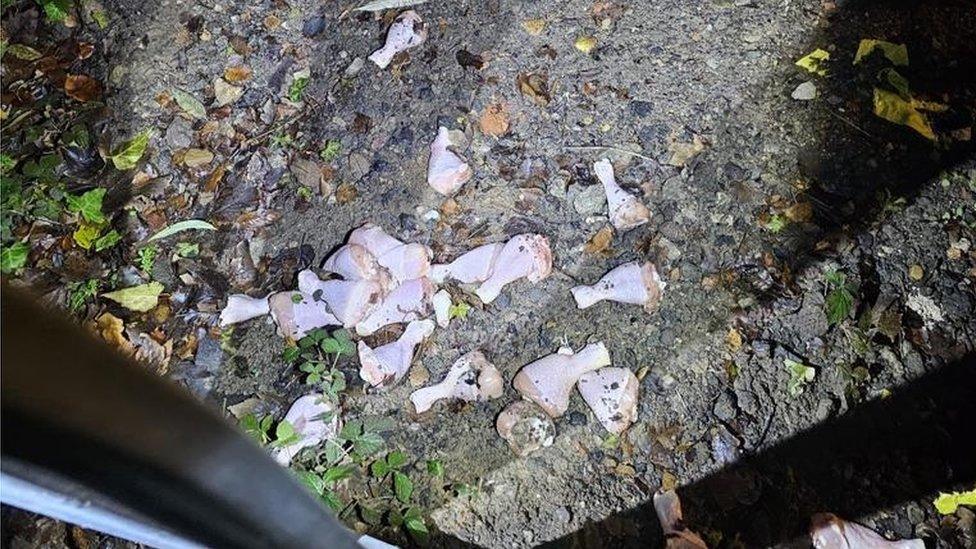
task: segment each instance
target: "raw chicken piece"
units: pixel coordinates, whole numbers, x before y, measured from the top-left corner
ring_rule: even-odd
[[[388,273],[381,267],[374,256],[364,247],[357,244],[347,244],[340,247],[322,263],[322,271],[337,274],[347,280],[371,280],[382,283],[383,279],[389,277]]]
[[[449,278],[464,283],[481,283],[490,277],[497,258],[504,247],[505,243],[493,243],[480,246],[460,256],[450,263],[430,266],[430,278],[439,285]]]
[[[279,335],[297,340],[302,338],[310,331],[328,325],[343,325],[340,321],[327,310],[324,302],[317,301],[310,295],[299,292],[287,291],[273,294],[268,298],[270,313],[277,325]]]
[[[346,245],[354,244],[363,247],[374,256],[378,264],[388,270],[390,275],[398,281],[410,280],[427,275],[430,267],[430,253],[426,246],[414,243],[407,244],[387,234],[379,227],[371,223],[367,223],[351,232]]]
[[[242,294],[228,295],[227,304],[220,314],[219,323],[222,327],[241,322],[270,313],[268,297],[255,298]]]
[[[303,448],[316,446],[322,442],[336,436],[340,428],[340,420],[334,410],[333,405],[318,394],[310,394],[301,397],[294,402],[284,418],[294,429],[299,438],[296,442],[273,449],[273,455],[275,460],[286,467]]]
[[[638,305],[643,305],[647,313],[655,310],[659,305],[663,291],[666,285],[660,278],[654,265],[649,262],[640,265],[635,261],[620,265],[608,272],[596,283],[590,286],[584,285],[578,286],[571,289],[579,309],[585,309],[602,300],[607,300]]]
[[[472,351],[459,358],[452,366],[444,379],[438,384],[415,391],[411,394],[410,399],[413,403],[417,412],[422,413],[431,408],[436,401],[449,398],[455,398],[466,401],[481,401],[501,397],[503,390],[501,376],[495,366],[490,363],[480,351]]]
[[[522,234],[512,237],[497,255],[490,277],[477,289],[476,294],[485,303],[490,303],[498,296],[505,285],[523,277],[534,283],[543,279],[550,274],[552,267],[552,256],[547,239],[543,236],[535,234]]]
[[[391,385],[400,379],[409,369],[414,353],[415,347],[434,331],[434,321],[427,320],[410,322],[403,333],[397,341],[372,349],[360,340],[358,344],[358,352],[361,366],[359,373],[362,379],[373,386],[377,387]]]
[[[567,410],[572,389],[582,375],[610,364],[610,355],[602,342],[587,345],[574,355],[571,348],[561,347],[558,352],[539,359],[523,367],[514,378],[513,385],[524,397],[536,403],[552,417],[559,417]]]
[[[299,291],[312,297],[315,301],[322,302],[330,313],[341,322],[344,327],[352,328],[376,307],[382,296],[382,289],[379,283],[369,280],[320,280],[316,274],[309,270],[304,270],[298,273],[298,283]]]
[[[639,382],[634,374],[627,368],[606,367],[580,376],[577,386],[584,400],[594,413],[601,424],[611,433],[619,434],[626,430],[633,422],[637,415],[637,398]]]
[[[853,522],[846,521],[830,513],[819,513],[812,516],[810,530],[812,544],[817,549],[924,549],[925,545],[922,539],[913,539],[897,541],[889,541],[869,528]]]
[[[445,127],[441,126],[435,139],[430,147],[430,155],[428,164],[427,181],[430,186],[443,195],[450,196],[457,192],[472,176],[472,170],[466,162],[448,147],[457,146],[451,139],[450,132]]]
[[[680,500],[674,490],[656,492],[653,497],[653,505],[659,521],[665,535],[667,549],[707,549],[705,542],[694,532],[688,529],[683,520]]]
[[[496,429],[500,436],[507,442],[514,453],[519,456],[526,456],[553,443],[556,431],[552,419],[536,405],[523,399],[509,404],[499,415],[496,421]]]
[[[408,322],[422,318],[428,315],[430,311],[430,300],[435,288],[425,277],[404,282],[389,294],[360,322],[355,327],[357,333],[361,336],[368,336],[387,325],[397,323]]]
[[[450,310],[452,303],[451,295],[447,291],[442,289],[435,293],[431,300],[433,307],[437,324],[443,328],[448,328],[450,321]]]
[[[368,59],[372,61],[382,69],[386,68],[396,54],[421,44],[427,39],[427,28],[419,15],[414,10],[409,10],[400,14],[393,22],[389,28],[384,46],[370,55]]]
[[[616,182],[612,165],[607,158],[594,163],[594,173],[603,185],[607,198],[611,224],[620,231],[626,231],[648,222],[650,218],[650,213],[647,207],[636,197],[623,190]]]

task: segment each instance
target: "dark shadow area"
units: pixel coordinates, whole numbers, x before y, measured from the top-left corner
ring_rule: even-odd
[[[811,514],[825,510],[852,519],[882,508],[929,494],[971,485],[976,478],[976,440],[972,435],[972,420],[976,415],[976,355],[970,355],[919,380],[890,397],[863,404],[843,416],[828,421],[678,490],[689,526],[701,532],[712,530],[722,532],[724,542],[740,541],[747,547],[763,547],[805,536]],[[619,524],[630,522],[629,531],[642,533],[640,537],[625,536],[619,540],[623,545],[642,546],[661,537],[653,507],[648,503],[552,543],[550,547],[578,546],[594,547],[589,538],[606,541]],[[586,535],[587,531],[602,532],[603,537]]]
[[[817,137],[814,144],[804,147],[797,158],[797,171],[809,186],[800,200],[811,203],[813,218],[779,256],[796,271],[815,259],[817,242],[842,228],[858,234],[884,214],[912,203],[924,185],[942,172],[973,156],[976,151],[971,134],[976,106],[976,2],[969,0],[940,0],[921,2],[906,0],[853,0],[836,2],[837,8],[827,15],[803,52],[808,53],[820,48],[829,51],[828,77],[808,76],[819,90],[816,101],[798,102],[799,116]],[[884,120],[874,113],[875,89],[898,93],[892,70],[907,81],[910,99],[941,104],[944,111],[917,109],[930,123],[935,139],[927,138],[909,127]],[[896,65],[878,49],[853,65],[861,39],[877,39],[907,46],[909,65]]]

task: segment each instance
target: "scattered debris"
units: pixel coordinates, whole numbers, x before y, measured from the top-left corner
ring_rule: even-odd
[[[148,312],[157,306],[159,295],[163,292],[164,288],[162,284],[158,282],[151,282],[149,283],[126,288],[103,294],[102,297],[109,299],[118,303],[129,310],[140,312]]]
[[[406,374],[413,359],[415,348],[427,337],[431,335],[434,329],[434,322],[430,320],[411,321],[399,339],[393,342],[374,349],[370,348],[363,340],[358,343],[358,351],[360,362],[359,374],[362,379],[374,387],[385,387],[394,384]]]
[[[657,491],[653,497],[653,505],[666,539],[665,548],[670,549],[707,549],[707,546],[700,536],[688,528],[684,521],[680,500],[675,490]]]
[[[653,312],[659,305],[666,284],[660,278],[654,265],[648,261],[641,266],[636,261],[623,264],[606,273],[597,283],[589,286],[584,285],[573,287],[571,291],[579,309],[585,309],[603,300],[607,300],[638,305],[642,305],[647,312]]]
[[[539,106],[547,106],[551,99],[551,93],[547,74],[535,72],[518,74],[516,81],[519,91]]]
[[[561,416],[568,409],[570,394],[581,375],[611,364],[609,352],[601,341],[587,345],[577,352],[567,347],[560,348],[558,352],[539,359],[521,368],[513,380],[513,386],[526,398],[536,403],[553,418]]]
[[[584,400],[596,416],[599,422],[610,432],[618,435],[627,429],[637,418],[637,400],[639,383],[635,375],[627,368],[607,367],[581,375],[578,382],[578,388]]]
[[[452,132],[441,126],[438,130],[437,137],[431,145],[427,173],[427,181],[429,185],[442,195],[449,196],[457,192],[472,176],[472,171],[469,165],[450,148],[456,147],[456,140],[452,139]]]
[[[496,421],[496,429],[500,436],[507,442],[514,453],[522,458],[538,450],[552,445],[556,433],[555,426],[551,418],[540,408],[531,402],[520,400],[509,404],[499,415]]]
[[[430,409],[436,401],[450,398],[454,398],[470,402],[482,401],[500,397],[503,391],[503,379],[495,366],[489,362],[481,352],[476,350],[463,355],[452,365],[445,378],[438,384],[415,391],[411,394],[410,399],[418,413],[422,413]]]
[[[812,545],[817,549],[862,549],[866,548],[879,549],[924,549],[925,545],[921,539],[894,541],[887,540],[875,532],[857,523],[846,521],[830,513],[819,513],[811,516],[810,533]]]
[[[897,66],[909,66],[909,60],[907,46],[904,44],[896,44],[882,40],[870,39],[862,39],[859,44],[853,63],[856,65],[864,58],[868,56],[876,50],[880,50],[889,61]]]
[[[626,192],[617,184],[614,174],[613,166],[607,158],[595,163],[593,167],[594,173],[602,184],[606,194],[611,224],[619,231],[626,231],[646,223],[650,220],[650,213],[647,207],[636,197]]]
[[[818,48],[809,54],[796,61],[795,65],[820,76],[827,76],[827,71],[825,64],[830,58],[830,53],[822,49]]]
[[[705,150],[706,146],[704,141],[697,135],[693,135],[691,143],[685,143],[673,140],[669,144],[669,150],[672,152],[667,164],[677,167],[683,167],[693,158]]]
[[[508,109],[504,103],[496,103],[486,107],[479,120],[479,127],[482,133],[494,137],[500,137],[508,132],[510,125]]]
[[[393,22],[388,31],[385,44],[382,48],[372,53],[368,58],[380,68],[385,69],[397,54],[422,44],[427,39],[427,30],[426,25],[418,14],[412,10],[407,10],[399,15]]]

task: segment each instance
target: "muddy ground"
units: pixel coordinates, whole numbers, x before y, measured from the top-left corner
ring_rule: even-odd
[[[965,364],[976,343],[974,240],[976,169],[968,136],[976,99],[972,2],[933,2],[923,8],[893,2],[740,0],[723,2],[435,1],[415,8],[429,25],[428,41],[384,70],[363,59],[381,44],[392,14],[351,13],[345,3],[222,3],[161,1],[156,3],[106,2],[107,29],[85,28],[97,49],[87,68],[105,83],[112,131],[127,136],[148,126],[156,129],[148,159],[154,173],[173,176],[148,198],[158,206],[177,195],[190,197],[168,220],[208,219],[221,230],[192,236],[202,253],[191,267],[161,260],[152,274],[171,293],[191,296],[163,325],[168,334],[217,339],[209,329],[228,292],[292,289],[294,265],[273,261],[284,250],[310,246],[316,265],[356,227],[370,220],[403,240],[425,242],[442,261],[474,246],[527,231],[547,235],[554,253],[554,273],[540,284],[512,284],[497,301],[436,332],[420,353],[409,379],[386,392],[363,391],[353,359],[340,364],[355,383],[346,403],[347,417],[386,416],[396,423],[387,440],[419,461],[439,459],[446,470],[444,485],[477,487],[464,495],[434,486],[421,495],[436,546],[526,547],[553,541],[559,546],[657,545],[662,535],[647,501],[661,485],[685,487],[688,519],[715,546],[804,545],[803,528],[811,511],[833,509],[893,537],[923,537],[936,547],[960,547],[973,542],[973,514],[941,517],[931,505],[938,489],[961,489],[959,471],[931,483],[921,469],[943,471],[954,457],[890,449],[906,441],[897,433],[878,435],[877,459],[853,464],[839,459],[837,484],[784,473],[809,455],[780,454],[782,461],[749,464],[715,490],[698,489],[711,474],[825,422],[835,422],[952,364]],[[573,347],[603,340],[616,364],[641,373],[639,419],[619,441],[609,437],[577,395],[557,425],[555,444],[527,458],[516,458],[493,428],[496,414],[519,395],[508,385],[502,399],[467,406],[440,406],[420,417],[407,408],[412,385],[440,379],[459,354],[481,348],[509,381],[520,367],[566,343]],[[171,358],[166,373],[221,409],[257,397],[261,410],[280,415],[303,390],[299,373],[281,359],[284,345],[269,320],[239,325],[217,359]],[[850,65],[862,37],[907,43],[912,63],[904,70],[918,94],[953,107],[938,144],[872,115],[869,101],[876,69]],[[633,258],[654,261],[668,285],[658,312],[608,303],[577,311],[568,289]],[[607,223],[605,206],[589,166],[604,156],[614,161],[619,181],[652,209],[651,223],[612,238],[609,248],[596,253],[583,248]],[[475,176],[451,202],[424,184],[428,147],[439,125],[464,131]],[[327,139],[341,142],[325,195],[303,196],[289,167],[298,158],[313,159]],[[176,87],[208,103],[216,129],[205,131],[156,99]],[[252,69],[241,97],[222,110],[210,104],[214,79],[235,64]],[[855,299],[849,315],[838,323],[828,323],[826,274],[844,272]],[[262,272],[250,287],[236,287],[227,255],[243,239]],[[190,145],[212,149],[217,159],[201,173],[178,167],[173,154]],[[477,123],[488,107],[502,104],[511,126],[503,136],[486,135]],[[813,75],[793,63],[816,48],[831,51],[828,76]],[[817,371],[800,395],[790,395],[788,359],[810,365]],[[520,93],[517,76],[530,73],[546,76],[547,102]],[[284,102],[295,72],[308,68],[311,80],[301,103]],[[218,164],[229,168],[214,192],[202,198],[201,187]],[[809,102],[790,97],[803,82],[813,82],[819,93]],[[278,213],[270,222],[250,223],[239,216],[254,211]],[[403,534],[359,524],[360,528],[404,544]],[[461,51],[482,57],[481,68],[460,64]],[[573,46],[581,35],[597,39],[589,54]],[[945,448],[969,445],[949,429]],[[697,142],[701,150],[685,159],[675,153]],[[527,31],[525,21],[546,21],[538,35]],[[269,138],[288,134],[293,145],[276,147]],[[749,518],[730,524],[733,507]]]

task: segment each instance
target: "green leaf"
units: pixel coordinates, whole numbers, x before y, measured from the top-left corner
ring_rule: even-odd
[[[472,307],[465,302],[458,302],[460,303],[450,305],[448,312],[449,320],[457,318],[458,319],[465,319]]]
[[[779,233],[786,227],[787,223],[786,217],[780,214],[775,214],[769,218],[764,227],[772,233],[777,234]]]
[[[21,44],[11,44],[7,46],[6,52],[21,60],[28,61],[34,61],[43,57],[43,54],[31,47]]]
[[[199,243],[182,242],[178,242],[175,247],[175,254],[180,257],[189,258],[193,258],[199,255]]]
[[[12,157],[5,153],[0,153],[0,174],[6,174],[12,170],[16,163],[16,162]]]
[[[20,269],[26,264],[30,250],[30,246],[25,242],[19,241],[9,246],[4,246],[0,252],[0,270],[4,273],[8,273],[16,271]]]
[[[118,244],[122,237],[114,228],[113,230],[95,240],[94,245],[96,251],[102,251]]]
[[[165,238],[184,231],[191,230],[202,230],[215,231],[216,227],[206,221],[193,219],[179,222],[164,228],[149,238],[146,242],[150,242]]]
[[[82,223],[77,230],[73,232],[72,236],[77,245],[86,250],[90,250],[98,239],[100,233],[100,229],[98,226],[87,223]]]
[[[791,397],[797,397],[803,393],[805,385],[813,381],[817,371],[811,367],[796,361],[789,359],[784,359],[784,364],[787,368],[790,375],[790,379],[788,383],[788,391]]]
[[[350,332],[345,329],[339,329],[332,332],[332,337],[340,343],[341,348],[338,354],[345,356],[352,356],[356,354],[357,349],[356,344],[352,342]]]
[[[336,493],[330,490],[325,490],[322,495],[322,498],[331,509],[336,512],[340,511],[344,506],[342,502],[339,498]]]
[[[847,287],[840,287],[832,290],[828,293],[825,299],[826,312],[827,320],[830,325],[835,325],[840,323],[847,319],[853,307],[854,297]]]
[[[295,430],[293,425],[288,421],[283,419],[277,424],[275,431],[275,440],[273,444],[274,447],[282,447],[291,445],[299,441],[300,437]]]
[[[443,477],[445,471],[443,464],[440,460],[428,460],[426,466],[427,464],[427,470],[429,474],[435,476],[439,477]]]
[[[428,535],[428,531],[423,520],[420,518],[407,518],[404,524],[410,534],[420,539],[424,539]]]
[[[122,171],[134,168],[143,155],[148,145],[151,134],[151,129],[145,129],[137,134],[134,138],[121,144],[110,157],[116,169]]]
[[[384,459],[379,459],[372,462],[370,469],[373,476],[377,478],[381,478],[385,476],[390,470],[388,465]]]
[[[285,361],[290,363],[295,362],[299,358],[301,353],[301,349],[297,347],[286,347],[283,353],[283,357]]]
[[[333,440],[326,441],[324,454],[326,461],[330,465],[338,462],[344,457],[342,446]]]
[[[29,179],[35,179],[39,182],[45,184],[55,184],[58,180],[57,169],[62,162],[59,156],[55,154],[45,154],[38,159],[25,162],[22,168],[22,173]]]
[[[173,89],[171,92],[176,103],[181,109],[193,118],[202,119],[206,119],[206,109],[202,103],[189,93],[179,89]]]
[[[104,10],[99,9],[95,9],[90,12],[91,17],[96,23],[100,29],[104,29],[108,27],[109,22],[107,14]]]
[[[325,145],[321,150],[319,155],[321,159],[327,162],[330,162],[336,159],[339,155],[341,151],[341,142],[338,140],[332,139],[327,141]]]
[[[140,270],[146,273],[151,273],[153,269],[159,249],[154,245],[150,245],[138,250],[137,255]]]
[[[329,354],[339,354],[342,352],[343,348],[342,344],[337,340],[331,337],[324,339],[320,342],[320,347],[324,353]]]
[[[364,458],[372,455],[379,451],[383,446],[385,442],[383,438],[378,433],[366,432],[353,441],[354,448],[357,453]]]
[[[128,309],[139,312],[146,312],[154,308],[158,303],[158,297],[164,291],[164,286],[158,282],[150,282],[150,283],[118,290],[109,293],[103,294],[103,297],[114,301]]]
[[[900,66],[908,66],[909,62],[907,46],[903,44],[896,44],[882,40],[870,39],[862,39],[860,43],[854,59],[853,64],[857,64],[865,57],[877,50],[881,50],[886,58],[895,65]]]
[[[365,523],[376,526],[379,525],[382,519],[381,515],[378,510],[375,509],[360,502],[358,505],[360,516]]]
[[[102,211],[103,199],[108,189],[102,188],[97,188],[86,192],[79,196],[69,194],[65,195],[68,211],[79,215],[87,222],[98,225],[105,222],[105,217]]]
[[[319,475],[310,471],[298,472],[298,477],[303,484],[308,487],[311,491],[317,495],[322,496],[326,487],[325,483]]]
[[[397,469],[407,463],[408,459],[407,455],[401,451],[394,451],[389,453],[386,459],[388,466],[392,469]]]
[[[933,502],[936,509],[940,514],[945,515],[955,513],[960,505],[976,506],[976,487],[975,489],[965,492],[939,493],[939,495]]]
[[[351,464],[339,465],[328,468],[321,479],[327,484],[331,484],[347,478],[351,477],[357,468]]]
[[[289,88],[287,93],[289,100],[296,103],[301,101],[304,92],[309,83],[309,76],[295,76]]]
[[[398,471],[393,472],[394,482],[394,489],[397,499],[404,503],[409,503],[414,488],[413,483],[408,476]]]
[[[64,21],[67,17],[70,9],[70,0],[37,0],[37,2],[43,9],[48,20],[57,23]]]

